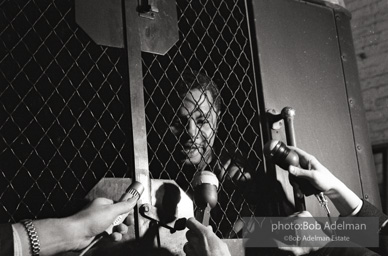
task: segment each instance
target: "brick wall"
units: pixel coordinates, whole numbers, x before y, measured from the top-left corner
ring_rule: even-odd
[[[352,18],[351,22],[354,41],[355,50],[357,57],[361,87],[368,125],[370,139],[373,145],[375,145],[388,142],[388,0],[345,0],[345,6],[352,14]]]

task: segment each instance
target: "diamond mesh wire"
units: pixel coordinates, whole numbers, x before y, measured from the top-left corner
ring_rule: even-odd
[[[0,183],[0,218],[1,222],[18,220],[28,217],[34,218],[57,215],[74,210],[76,206],[70,202],[82,197],[104,176],[125,176],[131,163],[131,150],[128,145],[129,127],[127,90],[123,83],[124,66],[122,59],[122,50],[96,46],[80,28],[75,24],[73,2],[67,1],[2,1],[0,16],[1,52],[0,56],[1,148],[0,162],[1,168]]]
[[[0,91],[1,113],[0,131],[1,137],[0,170],[0,222],[17,221],[23,218],[33,218],[68,214],[77,208],[76,203],[104,176],[127,177],[132,165],[132,151],[128,91],[126,84],[126,62],[123,50],[95,45],[74,21],[74,1],[63,0],[41,1],[29,0],[9,1],[1,1],[0,20]],[[152,178],[177,179],[188,192],[191,188],[190,179],[172,156],[171,148],[168,144],[170,120],[164,111],[172,109],[171,95],[175,93],[174,88],[184,70],[197,70],[206,74],[218,84],[222,98],[222,109],[217,137],[223,149],[229,149],[225,142],[232,146],[234,155],[244,156],[246,166],[258,173],[261,169],[260,134],[258,130],[258,115],[245,5],[243,0],[190,1],[178,0],[177,5],[180,40],[164,57],[142,52],[150,172]],[[222,183],[219,192],[223,203],[218,206],[218,219],[213,216],[213,224],[217,233],[224,237],[231,236],[222,229],[232,226],[241,214],[254,215],[254,208],[249,205],[235,183],[230,186]]]

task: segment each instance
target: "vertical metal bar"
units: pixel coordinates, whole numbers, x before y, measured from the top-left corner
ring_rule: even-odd
[[[285,130],[286,134],[287,144],[291,146],[296,146],[295,132],[294,125],[295,110],[290,107],[286,107],[282,109],[281,114],[283,118],[285,126]],[[300,189],[294,186],[293,187],[294,199],[295,207],[297,211],[302,211],[306,210],[304,194],[300,191]]]
[[[356,57],[354,49],[352,31],[350,21],[350,13],[344,9],[334,9],[335,19],[335,23],[337,31],[341,62],[348,103],[350,119],[352,124],[354,144],[354,151],[357,158],[360,185],[361,185],[363,199],[367,200],[379,208],[381,208],[381,202],[377,185],[377,180],[371,147],[370,148],[371,143],[368,134],[368,130],[360,87]]]
[[[294,123],[295,110],[293,108],[289,107],[282,108],[281,115],[284,121],[285,126],[285,130],[286,134],[287,144],[291,146],[296,146],[295,134]]]
[[[139,18],[137,12],[137,1],[129,0],[123,0],[122,4],[123,8],[124,40],[126,49],[128,64],[128,79],[130,91],[130,105],[133,136],[134,158],[134,179],[144,185],[145,189],[141,198],[138,204],[151,203],[151,196],[150,189],[151,189],[148,165],[148,158],[146,133],[145,114],[143,80],[140,37],[139,32]],[[137,235],[142,237],[146,231],[143,225],[138,225]],[[138,213],[138,217],[141,218],[141,217]]]
[[[383,182],[382,180],[383,186],[382,184],[383,189],[382,193],[383,193],[382,197],[384,201],[380,200],[382,201],[383,210],[385,214],[386,213],[388,212],[387,198],[388,200],[388,159],[388,148],[386,147],[384,147],[382,151],[383,158],[382,161],[382,166],[383,178]]]

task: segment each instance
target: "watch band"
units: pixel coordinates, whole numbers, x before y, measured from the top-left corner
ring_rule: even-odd
[[[40,244],[39,240],[38,235],[31,219],[25,219],[27,220],[22,220],[21,222],[24,226],[27,232],[29,239],[32,256],[39,256],[40,250]]]

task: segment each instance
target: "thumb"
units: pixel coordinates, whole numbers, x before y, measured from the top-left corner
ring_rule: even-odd
[[[188,219],[186,225],[188,229],[193,231],[195,233],[199,235],[203,233],[207,228],[201,223],[194,218],[192,217]]]
[[[131,197],[133,198],[130,198],[126,201],[124,201],[118,202],[112,205],[111,208],[112,214],[116,216],[126,213],[130,212],[135,206],[137,202],[137,198],[135,197]]]
[[[312,178],[312,172],[310,170],[306,170],[301,168],[290,165],[289,168],[289,173],[290,173],[295,176],[297,177],[308,178]]]

